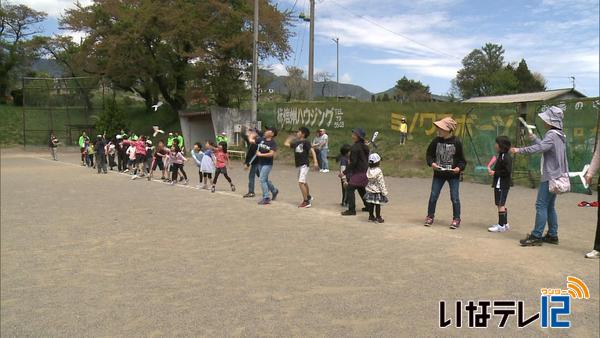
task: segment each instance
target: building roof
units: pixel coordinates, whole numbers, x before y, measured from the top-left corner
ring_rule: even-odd
[[[578,97],[585,97],[585,95],[572,88],[564,89],[549,90],[541,92],[537,92],[505,95],[496,96],[476,97],[461,101],[464,103],[518,103],[529,102],[546,101],[555,99],[566,94],[572,94]]]

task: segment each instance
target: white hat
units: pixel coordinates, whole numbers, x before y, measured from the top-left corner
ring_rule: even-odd
[[[145,144],[152,145],[152,141],[151,140],[147,140],[146,142],[147,143]]]
[[[226,136],[227,134],[224,130],[223,132],[222,130],[221,135]]]
[[[377,153],[373,153],[369,155],[368,160],[369,163],[376,163],[380,162],[381,158]]]
[[[117,133],[116,138],[117,140],[122,139],[122,135],[118,134]]]
[[[543,121],[552,126],[556,128],[563,129],[563,123],[564,113],[561,108],[555,106],[551,106],[538,115]]]

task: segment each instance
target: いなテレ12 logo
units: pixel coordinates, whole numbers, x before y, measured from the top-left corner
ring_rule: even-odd
[[[454,317],[448,317],[446,312],[451,312],[445,301],[440,301],[439,314],[439,326],[444,329],[453,325],[457,328],[462,328],[463,324],[470,328],[486,328],[491,325],[492,317],[498,317],[498,328],[504,328],[510,319],[516,317],[517,327],[523,329],[539,319],[541,328],[571,328],[570,316],[573,300],[587,300],[591,298],[588,286],[579,278],[572,276],[568,276],[566,282],[566,288],[540,288],[540,311],[532,314],[527,314],[525,310],[525,302],[521,300],[482,300],[476,301],[470,300],[465,302],[457,300],[454,307]],[[466,323],[462,323],[464,318]]]

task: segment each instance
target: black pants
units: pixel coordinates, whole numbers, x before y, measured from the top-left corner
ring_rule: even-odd
[[[216,185],[219,176],[222,172],[223,175],[230,184],[232,183],[232,181],[230,177],[228,175],[226,166],[222,168],[217,168],[215,172],[215,176],[212,184],[215,185]]]
[[[116,166],[115,159],[115,154],[111,154],[113,155],[108,155],[108,164],[111,170],[112,170],[112,168]]]
[[[344,188],[344,184],[342,180],[341,185],[341,190],[342,194],[341,199],[342,197],[341,202],[343,204],[347,204],[347,190],[345,186]]]
[[[187,180],[187,175],[185,171],[184,172],[184,167],[182,163],[179,167],[179,171],[180,171],[182,175],[184,180]]]
[[[600,206],[597,211],[597,225],[594,244],[594,249],[598,251],[600,251]],[[600,200],[600,184],[598,187],[598,200]]]
[[[367,203],[367,206],[369,214],[370,217],[374,217],[374,210],[375,212],[376,217],[381,217],[381,205],[379,204]]]
[[[364,200],[364,195],[366,194],[366,190],[365,187],[361,187],[350,185],[348,185],[346,192],[346,198],[348,205],[348,210],[353,211],[357,210],[356,209],[355,200],[355,191],[359,191],[358,192],[362,201],[366,208],[366,203]]]
[[[126,154],[123,152],[119,151],[117,154],[117,159],[118,165],[117,163],[118,171],[124,171],[127,167],[127,161]]]

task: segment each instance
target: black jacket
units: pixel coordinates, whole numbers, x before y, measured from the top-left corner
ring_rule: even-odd
[[[246,142],[247,146],[247,150],[245,158],[245,165],[249,166],[257,163],[258,158],[256,157],[255,156],[257,151],[258,145],[255,143],[250,143],[248,136],[243,133],[242,132],[242,137],[245,142]]]
[[[364,142],[358,141],[353,144],[350,149],[349,158],[349,162],[344,173],[345,174],[350,176],[355,173],[366,172],[368,168],[368,164],[369,148]]]
[[[510,187],[511,178],[512,170],[512,157],[507,153],[499,153],[497,157],[493,170],[495,171],[493,178],[493,182],[492,187],[498,187],[498,181],[500,181],[499,187],[503,190],[508,190]]]
[[[467,163],[464,154],[462,143],[458,138],[453,136],[445,140],[443,137],[436,137],[430,144],[427,149],[426,158],[428,166],[432,166],[433,162],[443,167],[448,166],[452,168],[458,167],[461,172],[465,170]],[[450,171],[434,170],[434,176],[448,178],[460,175]]]

